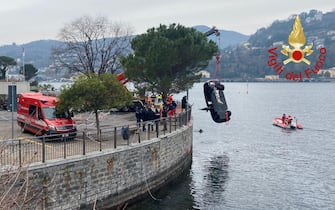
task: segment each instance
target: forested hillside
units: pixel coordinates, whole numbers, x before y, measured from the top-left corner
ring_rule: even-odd
[[[45,67],[50,66],[51,62],[50,58],[52,49],[58,46],[62,43],[56,40],[37,40],[39,41],[34,41],[21,45],[16,45],[15,43],[11,45],[0,46],[0,55],[8,56],[13,58],[22,60],[22,56],[23,48],[25,51],[25,63],[33,64],[37,68]],[[221,36],[223,40],[220,43],[221,48],[229,46],[235,46],[242,42],[245,42],[249,37],[249,36],[241,34],[237,32],[232,31],[220,30]],[[198,26],[194,26],[194,28],[201,32],[205,32],[211,28],[207,26],[200,25]],[[216,36],[212,36],[208,38],[216,41]]]
[[[269,54],[268,51],[271,47],[276,46],[278,47],[278,53],[280,54],[282,44],[288,45],[288,37],[292,30],[292,27],[296,16],[294,15],[285,20],[276,20],[269,27],[259,29],[255,34],[251,35],[248,41],[235,47],[229,47],[221,50],[222,57],[221,64],[221,75],[225,78],[241,78],[245,79],[261,77],[270,74],[276,74],[274,70],[270,68],[267,64]],[[323,13],[312,9],[311,11],[299,14],[306,38],[307,42],[306,45],[313,45],[314,52],[308,57],[312,64],[318,60],[320,46],[327,48],[327,59],[322,68],[328,68],[335,67],[335,12]],[[300,63],[298,65],[292,62],[285,67],[293,71],[304,69],[309,65]],[[208,69],[214,73],[215,69],[215,62],[212,62]]]
[[[52,40],[37,40],[39,41],[34,41],[21,45],[16,45],[16,44],[1,46],[0,49],[0,55],[5,56],[11,57],[15,59],[20,59],[20,62],[22,62],[23,56],[23,50],[25,51],[24,55],[24,62],[27,64],[32,64],[37,68],[45,67],[50,65],[51,63],[50,57],[52,48],[59,46],[61,43],[60,41]]]

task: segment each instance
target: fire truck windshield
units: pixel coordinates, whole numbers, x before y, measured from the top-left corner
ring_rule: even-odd
[[[71,116],[68,113],[64,112],[57,112],[55,107],[46,107],[44,108],[43,109],[44,117],[47,119],[64,118],[68,118]]]

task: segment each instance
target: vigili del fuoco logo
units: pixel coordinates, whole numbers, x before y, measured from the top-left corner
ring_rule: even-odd
[[[303,80],[303,78],[311,79],[311,74],[317,74],[320,69],[322,68],[324,63],[326,59],[326,48],[322,47],[319,50],[319,54],[318,59],[314,66],[311,66],[311,61],[307,58],[314,52],[311,45],[306,45],[306,39],[301,22],[299,16],[296,16],[295,21],[293,25],[292,30],[288,38],[289,45],[282,45],[281,53],[288,58],[281,63],[277,61],[278,54],[276,53],[277,47],[272,48],[268,50],[269,54],[268,66],[274,69],[278,75],[285,73],[285,79],[290,80],[296,81]],[[293,71],[288,71],[284,72],[286,63],[287,64],[291,62],[298,63],[302,62],[310,66],[309,67],[295,74]]]

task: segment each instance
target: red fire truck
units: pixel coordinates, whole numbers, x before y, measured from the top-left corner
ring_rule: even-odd
[[[58,99],[55,97],[50,96],[46,96],[41,93],[20,93],[18,102],[17,119],[18,125],[21,127],[22,131],[28,131],[36,135],[45,135],[65,136],[73,139],[76,135],[76,128],[75,121],[72,119],[73,115],[68,112],[64,112],[60,113],[56,111],[56,107]]]

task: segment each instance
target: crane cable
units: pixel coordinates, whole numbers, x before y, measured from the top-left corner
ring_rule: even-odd
[[[220,33],[216,33],[217,38],[218,52],[216,54],[216,70],[215,74],[214,79],[218,79],[220,81],[220,57],[221,59],[220,52]]]

